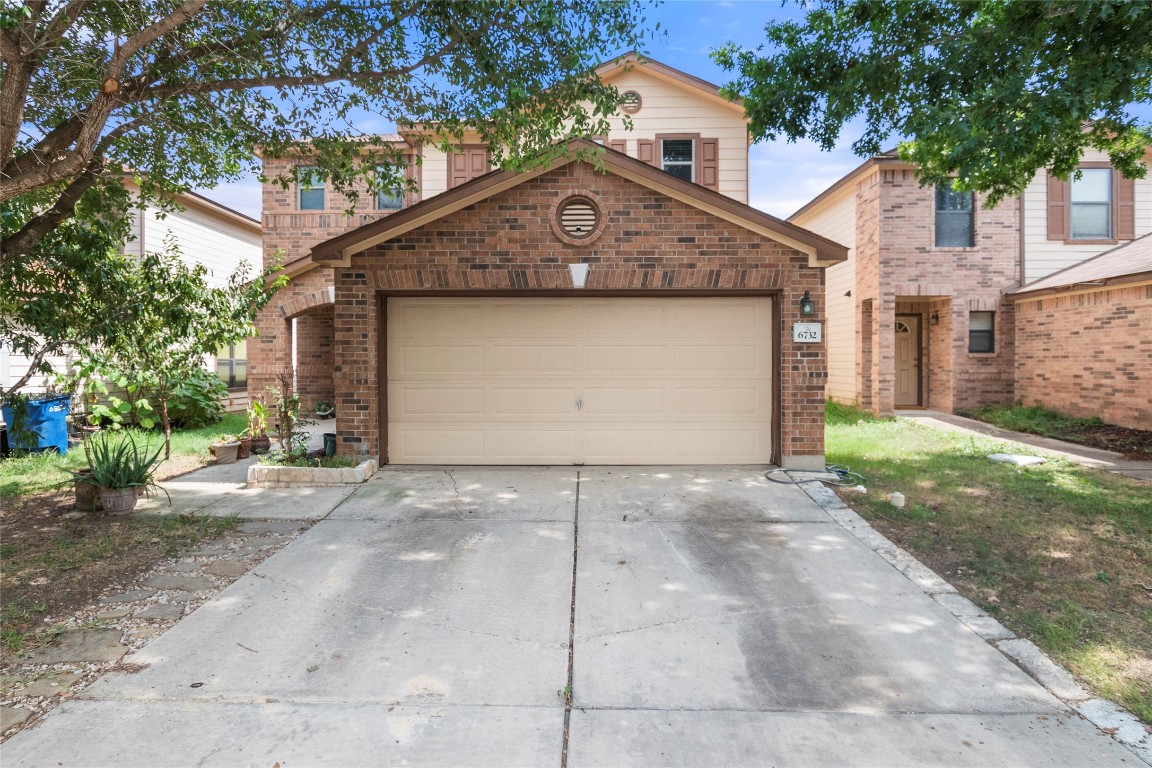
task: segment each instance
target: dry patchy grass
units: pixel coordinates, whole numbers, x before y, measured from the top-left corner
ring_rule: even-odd
[[[1152,485],[1060,461],[1024,468],[989,462],[985,457],[1004,445],[996,441],[946,433],[906,421],[876,420],[852,409],[830,405],[827,432],[827,459],[866,475],[867,495],[844,492],[842,498],[885,535],[914,554],[1018,634],[1030,638],[1071,671],[1087,687],[1152,723]],[[898,510],[885,501],[892,490],[906,494],[908,504]]]

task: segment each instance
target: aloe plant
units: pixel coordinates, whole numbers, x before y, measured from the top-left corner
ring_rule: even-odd
[[[163,445],[157,446],[154,451],[150,444],[139,445],[131,433],[113,434],[109,432],[102,432],[85,439],[83,445],[88,462],[89,473],[71,472],[77,480],[110,489],[153,486],[153,472],[159,463]]]

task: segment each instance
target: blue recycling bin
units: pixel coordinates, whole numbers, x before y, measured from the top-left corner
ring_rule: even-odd
[[[67,417],[70,412],[70,395],[61,395],[29,400],[27,405],[28,417],[27,430],[33,435],[29,440],[27,435],[18,435],[13,428],[13,412],[10,404],[3,407],[3,415],[11,448],[33,452],[54,449],[61,454],[66,454],[68,450],[68,432]]]

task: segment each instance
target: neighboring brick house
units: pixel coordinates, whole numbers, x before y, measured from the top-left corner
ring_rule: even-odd
[[[1084,175],[1073,183],[1038,175],[1022,196],[1002,201],[995,209],[986,207],[982,196],[920,186],[911,167],[890,153],[871,158],[795,213],[789,221],[850,246],[847,261],[828,270],[825,297],[828,320],[829,396],[885,415],[903,407],[954,411],[984,404],[1010,404],[1018,400],[1016,360],[1020,321],[1015,314],[1017,302],[1008,292],[1099,253],[1104,248],[1152,231],[1152,179],[1125,180],[1109,167],[1104,156],[1090,151],[1082,165]],[[1127,359],[1122,350],[1115,350],[1118,371]]]
[[[846,258],[843,246],[747,207],[747,124],[742,107],[722,99],[716,87],[657,63],[628,57],[599,71],[625,95],[622,108],[634,122],[630,133],[617,115],[614,130],[598,142],[572,141],[566,158],[525,173],[488,171],[486,152],[466,145],[450,156],[430,148],[420,131],[393,138],[420,159],[412,164],[420,201],[404,201],[403,209],[335,217],[344,201],[325,201],[322,215],[300,211],[301,198],[265,188],[265,251],[285,249],[292,281],[259,320],[260,336],[250,347],[250,386],[254,392],[292,365],[305,408],[318,399],[334,399],[340,453],[374,455],[392,463],[777,463],[798,467],[823,467],[824,345],[791,341],[804,294],[819,296],[825,267]],[[599,168],[577,155],[600,153]]]
[[[1016,316],[1015,398],[1024,405],[1040,405],[1078,417],[1098,417],[1109,424],[1152,430],[1152,233],[1010,292]]]

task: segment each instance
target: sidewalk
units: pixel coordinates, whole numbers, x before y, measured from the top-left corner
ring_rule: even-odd
[[[1001,429],[989,424],[960,416],[934,411],[901,411],[897,416],[928,426],[947,431],[989,436],[1011,443],[1027,446],[1040,455],[1062,458],[1079,464],[1096,468],[1135,479],[1152,482],[1152,461],[1131,460],[1118,453],[1079,445],[1050,438]]]

